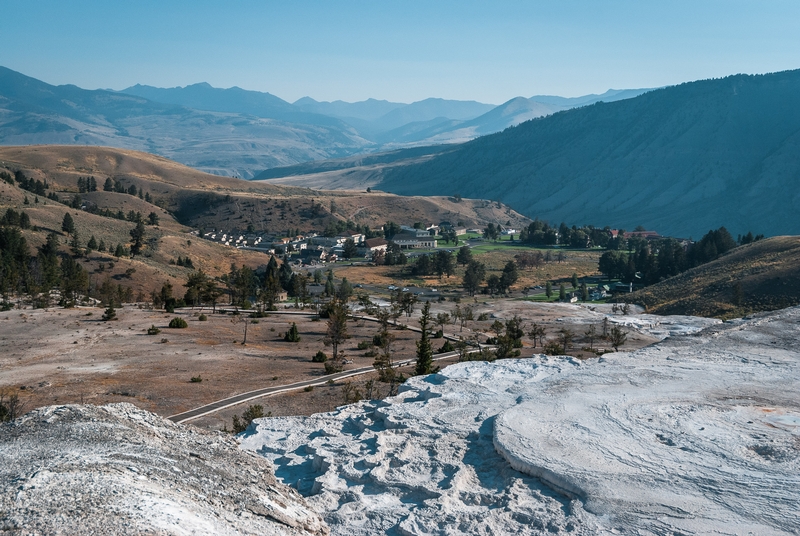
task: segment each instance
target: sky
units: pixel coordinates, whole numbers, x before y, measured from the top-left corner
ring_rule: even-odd
[[[356,101],[371,98],[410,102],[435,97],[499,104],[517,96],[550,95],[575,96],[627,88],[650,88],[740,73],[761,73],[800,68],[800,3],[795,0],[675,0],[656,2],[641,0],[471,1],[402,0],[282,1],[104,1],[0,0],[0,65],[52,84],[72,84],[89,89],[121,89],[138,83],[162,87],[183,86],[197,82],[269,92],[290,102],[306,95],[318,100]]]

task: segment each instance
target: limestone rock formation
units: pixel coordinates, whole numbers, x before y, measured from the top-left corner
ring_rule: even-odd
[[[262,457],[238,450],[236,438],[173,423],[128,404],[113,404],[99,407],[72,405],[40,408],[0,428],[0,534],[214,534],[325,535],[328,527],[295,491],[276,481],[270,464]]]
[[[456,364],[433,375],[410,378],[397,397],[342,407],[329,414],[256,420],[243,439],[242,446],[273,460],[277,477],[298,489],[325,518],[333,533],[351,536],[373,534],[797,534],[800,530],[800,398],[800,307],[713,325],[691,334],[671,336],[657,344],[629,353],[616,353],[586,361],[564,356]]]

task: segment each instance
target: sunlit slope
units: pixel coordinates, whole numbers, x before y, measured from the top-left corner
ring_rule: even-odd
[[[697,267],[626,297],[626,301],[647,305],[650,312],[661,314],[682,314],[734,318],[757,311],[773,310],[800,304],[800,236],[782,236],[763,240],[737,248],[713,262]]]

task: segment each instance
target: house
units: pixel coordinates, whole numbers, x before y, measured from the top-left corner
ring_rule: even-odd
[[[416,234],[406,233],[401,233],[394,236],[392,240],[397,245],[402,248],[437,248],[437,241],[429,235],[425,237],[417,236]]]
[[[289,244],[293,249],[295,251],[301,251],[306,249],[307,247],[307,243],[306,241],[301,239],[302,240],[296,240],[289,242]]]
[[[372,238],[364,241],[364,243],[361,249],[367,254],[371,254],[377,251],[386,251],[388,247],[388,241],[382,238]]]
[[[307,248],[300,251],[300,258],[303,263],[308,264],[321,263],[325,262],[330,259],[328,253],[323,249],[315,249]]]
[[[653,231],[634,231],[630,232],[625,232],[623,236],[626,239],[637,237],[638,238],[643,238],[649,240],[656,240],[662,238],[657,232]]]
[[[431,236],[431,233],[429,229],[420,229],[403,225],[401,225],[401,234],[411,234],[416,236],[419,238],[425,238]]]
[[[356,245],[361,244],[365,238],[365,234],[355,231],[347,230],[338,234],[335,238],[341,242],[338,243],[343,244],[347,239],[352,239]]]
[[[333,247],[344,243],[348,237],[339,237],[341,236],[333,237],[316,236],[311,238],[312,245],[317,245],[327,247]]]

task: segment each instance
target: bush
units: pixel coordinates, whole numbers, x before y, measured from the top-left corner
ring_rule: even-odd
[[[455,351],[455,346],[448,340],[439,348],[438,353],[443,353]]]
[[[200,314],[198,318],[199,321],[207,321],[208,318],[207,317],[205,314]]]
[[[433,338],[436,339],[445,337],[444,336],[443,331],[444,330],[440,329],[433,334]]]
[[[304,389],[305,392],[309,392],[313,391],[314,387],[315,386],[306,386]]]
[[[489,319],[489,313],[482,313],[478,316],[477,320],[480,321],[488,321]]]
[[[328,357],[325,353],[320,350],[312,357],[312,362],[319,363],[324,363],[327,361]]]
[[[343,363],[342,359],[337,359],[335,360],[327,360],[324,362],[325,374],[331,374],[341,372],[343,369]]]
[[[269,412],[265,415],[263,411],[263,406],[259,405],[251,405],[243,412],[241,418],[235,414],[232,419],[233,431],[234,434],[238,434],[244,432],[255,418],[271,417],[273,412]]]
[[[107,308],[102,316],[102,320],[104,321],[108,321],[117,320],[117,317],[113,304]]]
[[[203,381],[200,375],[191,378],[190,381],[192,383],[200,383]]]
[[[365,350],[369,349],[372,345],[370,342],[366,341],[360,341],[357,346],[358,351],[359,350]]]
[[[153,325],[151,325],[151,327],[147,329],[147,335],[156,335],[160,333],[162,331],[161,330]]]
[[[168,327],[171,328],[187,328],[188,326],[187,322],[182,318],[178,317],[174,317],[169,323]]]

